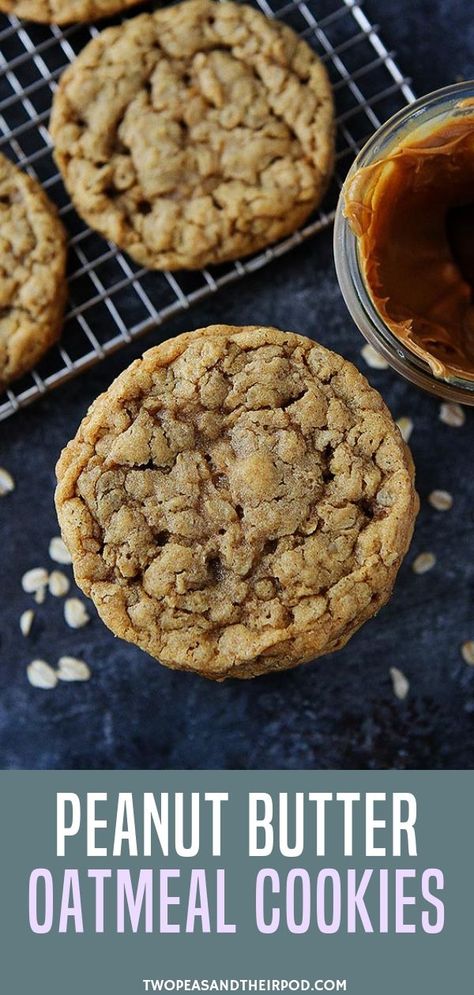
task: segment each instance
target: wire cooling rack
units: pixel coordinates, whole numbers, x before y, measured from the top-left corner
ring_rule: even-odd
[[[291,249],[332,222],[339,188],[351,161],[373,130],[404,104],[415,99],[411,87],[378,34],[378,27],[369,21],[358,0],[254,0],[266,15],[281,18],[307,40],[324,60],[334,87],[338,119],[336,176],[323,205],[302,229],[278,244],[250,258],[199,272],[161,273],[141,268],[82,222],[70,203],[53,160],[47,127],[52,97],[61,72],[99,29],[95,26],[45,27],[5,17],[0,18],[0,150],[41,182],[51,199],[56,202],[69,235],[69,307],[60,344],[52,348],[36,369],[0,396],[0,421],[151,329],[161,325],[166,319]]]

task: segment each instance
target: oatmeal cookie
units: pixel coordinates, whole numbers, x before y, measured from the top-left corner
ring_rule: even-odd
[[[61,330],[66,294],[66,236],[54,206],[49,200],[38,183],[0,154],[0,389],[33,367],[43,354],[58,338]]]
[[[63,24],[94,21],[104,17],[108,17],[137,5],[143,0],[0,0],[0,10],[8,14],[13,14],[19,18],[39,23],[56,24]]]
[[[209,678],[248,677],[293,666],[342,647],[353,633],[387,601],[411,537],[418,506],[411,455],[379,394],[349,362],[305,337],[271,328],[216,326],[187,333],[151,349],[124,371],[95,403],[59,459],[56,504],[64,539],[72,555],[77,583],[94,601],[102,620],[118,635],[140,646],[168,667],[196,671]]]
[[[308,217],[323,196],[333,164],[333,106],[329,80],[320,59],[290,28],[246,5],[210,0],[189,0],[107,29],[89,43],[63,75],[54,99],[51,126],[56,161],[79,214],[94,228],[126,250],[139,264],[158,269],[198,268],[252,253],[292,232]]]

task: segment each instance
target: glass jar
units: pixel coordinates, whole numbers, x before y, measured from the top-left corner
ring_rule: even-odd
[[[336,271],[341,291],[351,316],[364,336],[398,373],[421,388],[442,398],[474,406],[474,381],[452,376],[443,380],[435,376],[427,363],[405,347],[385,323],[374,304],[367,288],[360,264],[357,239],[343,213],[343,193],[341,193],[336,213],[334,229],[334,254]],[[459,105],[461,101],[474,99],[474,81],[465,81],[430,93],[398,112],[377,130],[357,156],[349,172],[349,178],[359,169],[385,157],[398,143],[409,135],[410,131],[428,125],[433,131],[440,126],[445,118],[452,118],[467,112]]]

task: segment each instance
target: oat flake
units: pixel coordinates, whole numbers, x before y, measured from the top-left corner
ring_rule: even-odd
[[[452,496],[449,492],[442,490],[434,490],[429,494],[428,499],[429,503],[438,511],[446,511],[452,508],[453,502]]]
[[[15,488],[15,483],[14,479],[10,473],[4,468],[0,467],[0,496],[4,496],[12,492]]]
[[[81,681],[85,681],[89,680],[91,676],[91,672],[89,667],[85,661],[69,656],[62,656],[58,662],[58,666],[57,675],[59,679],[66,682]]]
[[[460,427],[464,425],[465,421],[465,414],[463,409],[458,403],[442,403],[440,407],[439,417],[442,422],[452,427]]]
[[[405,442],[408,443],[412,433],[414,425],[412,419],[406,416],[403,416],[398,419],[396,423]]]
[[[370,368],[383,370],[384,369],[388,369],[389,364],[373,346],[368,343],[363,346],[361,350],[361,354],[365,362]]]
[[[27,637],[30,633],[34,619],[35,613],[32,609],[29,609],[24,611],[20,617],[19,621],[20,629],[24,637]]]
[[[38,659],[32,661],[27,668],[27,676],[31,685],[38,688],[46,689],[50,689],[56,686],[58,679],[55,671],[46,661]]]
[[[474,640],[468,640],[462,644],[461,649],[461,654],[465,662],[470,666],[474,666]]]
[[[58,570],[53,570],[49,578],[49,592],[55,597],[63,597],[68,593],[70,586],[69,578],[62,572]]]
[[[395,667],[390,667],[390,675],[392,680],[394,695],[400,700],[404,700],[409,692],[410,685],[408,680],[402,671]]]
[[[65,603],[64,608],[64,614],[66,622],[70,627],[75,629],[83,627],[90,621],[90,617],[83,602],[78,598],[68,598]]]
[[[43,568],[32,568],[24,574],[22,578],[22,588],[27,593],[34,593],[45,587],[48,582],[48,572]]]
[[[435,555],[429,552],[425,552],[419,554],[412,563],[412,570],[417,574],[424,574],[433,568],[436,562],[436,558]]]
[[[49,546],[49,554],[52,560],[63,565],[67,565],[72,563],[72,560],[68,550],[65,544],[60,536],[56,536],[51,539]]]

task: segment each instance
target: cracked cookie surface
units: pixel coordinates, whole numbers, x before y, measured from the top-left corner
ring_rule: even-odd
[[[101,617],[115,634],[135,643],[171,668],[194,670],[210,678],[247,677],[293,666],[338,648],[387,601],[412,533],[418,502],[410,453],[379,394],[350,363],[305,337],[271,328],[220,326],[187,333],[151,349],[125,371],[94,403],[58,462],[56,504],[64,539],[72,555],[77,583],[94,601]]]
[[[12,14],[20,18],[38,23],[59,24],[65,24],[77,22],[87,22],[107,17],[136,5],[143,0],[0,0],[0,10],[8,14]]]
[[[66,236],[55,207],[49,200],[38,183],[0,154],[0,389],[32,368],[42,355],[58,338],[61,330],[66,294]]]
[[[138,263],[157,269],[199,268],[250,254],[294,231],[321,201],[333,164],[333,107],[330,83],[320,59],[290,28],[246,5],[208,0],[189,1],[134,18],[106,30],[89,43],[63,75],[54,99],[51,126],[56,161],[78,212],[94,228],[129,252]]]

